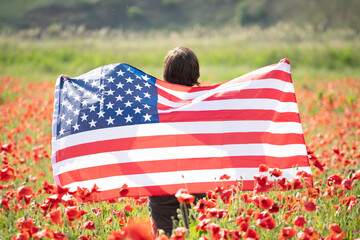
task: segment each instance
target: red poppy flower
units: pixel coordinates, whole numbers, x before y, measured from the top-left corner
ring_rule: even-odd
[[[308,202],[304,204],[304,207],[306,211],[315,211],[317,206],[315,203],[311,202]]]
[[[304,233],[308,234],[307,235],[311,237],[311,239],[317,239],[321,236],[319,234],[314,228],[310,227],[311,228],[306,228],[304,231]]]
[[[269,212],[271,213],[275,213],[279,212],[280,207],[279,206],[277,203],[275,203],[269,208]]]
[[[107,240],[124,240],[126,239],[128,235],[128,231],[126,229],[122,229],[118,231],[111,231],[111,236],[110,234],[107,238]]]
[[[220,218],[218,219],[225,217],[227,213],[227,210],[219,209],[215,207],[213,208],[209,208],[206,212],[207,215],[205,215],[209,218]]]
[[[279,168],[275,168],[270,171],[270,172],[274,177],[278,177],[282,176],[282,172]]]
[[[186,234],[187,229],[184,227],[178,227],[175,229],[175,233],[172,234],[170,238],[170,239],[179,240],[185,240]]]
[[[210,231],[211,237],[211,239],[218,239],[219,237],[220,229],[221,229],[219,225],[214,223],[210,223],[212,224],[208,224],[206,227],[207,230]]]
[[[259,172],[267,172],[269,168],[268,166],[264,164],[260,164],[259,167]]]
[[[91,189],[91,193],[100,192],[98,190],[99,188],[95,183]]]
[[[83,240],[91,240],[91,239],[90,235],[86,236],[84,235],[80,235],[78,239]]]
[[[123,186],[121,187],[119,191],[120,197],[125,197],[128,193],[129,192],[128,185],[127,184],[123,184]]]
[[[131,212],[133,209],[134,208],[129,205],[126,205],[124,208],[125,212]]]
[[[95,223],[92,221],[88,221],[84,223],[82,227],[84,228],[82,229],[95,230]]]
[[[195,196],[194,195],[190,195],[187,190],[188,189],[184,189],[183,188],[179,189],[175,195],[175,196],[180,204],[181,203],[189,204],[193,202],[194,202],[195,198]]]
[[[221,193],[221,195],[220,196],[222,200],[225,204],[228,204],[230,201],[231,200],[233,191],[229,189],[225,190]]]
[[[22,186],[18,188],[17,191],[17,200],[19,201],[26,197],[26,196],[33,195],[33,192],[31,188],[26,186]]]
[[[246,193],[240,196],[244,201],[246,203],[251,203],[252,201],[252,195]]]
[[[289,239],[290,239],[295,236],[298,231],[295,229],[291,227],[285,227],[280,230],[280,234],[278,238],[278,240]]]
[[[84,202],[93,202],[93,199],[91,191],[89,189],[80,187],[77,187],[77,191],[76,195]]]
[[[12,144],[10,143],[6,144],[2,144],[0,147],[0,152],[3,151],[8,152],[6,153],[11,153],[12,151]]]
[[[358,170],[352,175],[351,180],[355,181],[353,180],[360,180],[360,170]]]
[[[326,165],[317,160],[315,160],[313,164],[316,168],[317,167],[322,173],[324,170],[324,166]]]
[[[257,176],[255,174],[254,179],[255,179],[257,184],[261,186],[266,186],[268,183],[268,177],[263,175]]]
[[[58,210],[53,211],[48,214],[48,217],[50,217],[50,220],[53,225],[56,225],[62,222],[61,217],[62,219],[62,213],[60,209],[56,209]]]
[[[243,232],[246,232],[247,231],[249,227],[249,223],[244,221],[239,224],[239,228],[238,229]]]
[[[271,184],[273,183],[268,182],[267,176],[254,176],[254,177],[256,180],[256,184],[253,191],[255,193],[253,194],[264,193],[270,191],[273,185]]]
[[[56,185],[52,185],[48,184],[49,183],[45,180],[43,184],[43,189],[44,189],[46,193],[51,194],[55,194],[57,191],[57,187]]]
[[[222,186],[216,186],[214,190],[216,193],[222,193],[224,191],[224,187]]]
[[[275,228],[276,224],[276,221],[270,216],[268,216],[264,218],[258,218],[256,221],[257,226],[261,228],[270,229],[270,230],[274,228]]]
[[[206,201],[206,207],[208,208],[212,208],[216,207],[216,201],[213,199],[209,199],[211,200]]]
[[[329,230],[333,233],[340,234],[338,233],[343,233],[343,231],[338,224],[334,223],[333,223],[329,225]]]
[[[196,211],[204,213],[205,212],[206,202],[208,202],[204,199],[200,199],[194,207],[194,208]]]
[[[339,199],[339,202],[347,206],[349,206],[350,202],[357,199],[356,198],[354,195],[350,195],[350,196]]]
[[[312,178],[313,176],[313,175],[307,172],[303,171],[298,171],[296,174],[296,176],[303,178]]]
[[[56,185],[56,193],[61,196],[62,196],[68,193],[69,192],[69,188],[67,187],[62,187],[58,185],[57,187]]]
[[[71,222],[79,218],[80,213],[79,212],[77,208],[77,206],[71,206],[66,208],[65,209],[65,213],[67,218],[69,222]]]
[[[294,190],[298,189],[302,189],[303,187],[303,185],[301,181],[299,180],[301,179],[297,179],[297,178],[295,179],[290,179],[289,181],[291,185]]]
[[[157,236],[156,236],[155,240],[169,240],[169,239],[166,235],[162,234],[161,234]]]
[[[220,178],[220,180],[225,180],[223,179],[228,180],[230,179],[230,176],[226,174],[223,174]]]
[[[0,179],[1,181],[5,181],[6,182],[14,179],[15,178],[15,174],[16,172],[14,168],[10,166],[6,166],[8,167],[3,168],[0,173]]]
[[[273,206],[274,202],[271,198],[269,198],[266,196],[261,196],[259,199],[259,207],[264,209],[268,209]]]
[[[210,218],[206,218],[206,219],[201,220],[196,227],[197,232],[198,231],[200,230],[202,231],[206,231],[206,230],[205,226],[206,227],[209,222],[210,224],[211,219]]]
[[[260,210],[256,210],[253,214],[254,219],[256,220],[265,218],[269,216],[270,216],[268,212],[266,211],[264,211],[260,212]]]
[[[53,239],[56,240],[65,240],[66,238],[65,234],[61,232],[55,231],[53,231]]]
[[[327,181],[327,185],[330,186],[333,184],[334,186],[334,184],[336,185],[340,185],[343,179],[342,177],[336,174],[333,175],[328,177]]]
[[[341,184],[342,184],[343,188],[347,190],[352,190],[353,180],[348,179],[344,179]]]
[[[30,236],[28,232],[23,232],[19,233],[12,237],[11,240],[27,240],[31,237]]]
[[[217,200],[218,196],[218,195],[215,191],[211,190],[210,189],[207,193],[207,197],[208,199],[212,199]]]
[[[54,236],[53,231],[47,228],[45,229],[44,229],[40,231],[39,231],[32,235],[32,236],[34,239],[38,239],[39,237],[39,239],[46,238],[54,239]]]
[[[304,232],[301,232],[297,233],[297,236],[299,240],[312,240],[313,238],[306,233]]]
[[[259,239],[258,232],[256,230],[249,228],[248,228],[246,233],[244,234],[243,239],[254,239],[258,240]]]
[[[66,208],[65,209],[65,213],[67,218],[69,222],[71,222],[77,219],[81,219],[82,216],[87,213],[87,212],[83,210],[79,210],[78,211],[77,206],[70,206]]]
[[[298,216],[297,215],[293,221],[293,224],[298,227],[303,228],[304,228],[304,226],[307,222],[305,219],[305,217],[301,215]]]
[[[24,231],[30,231],[30,230],[34,225],[32,218],[26,218],[26,219],[23,217],[19,218],[16,222],[17,224],[17,228],[21,231],[23,232]]]

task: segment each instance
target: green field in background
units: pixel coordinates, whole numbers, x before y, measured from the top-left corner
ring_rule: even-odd
[[[63,74],[69,75],[74,77],[103,65],[122,62],[132,65],[155,77],[162,78],[162,67],[163,59],[169,50],[177,46],[188,46],[198,55],[201,69],[201,80],[206,84],[224,82],[261,67],[276,63],[284,57],[291,61],[294,83],[301,87],[305,78],[315,79],[353,77],[360,76],[360,42],[356,37],[335,39],[325,35],[312,36],[298,40],[294,36],[268,37],[269,33],[249,30],[244,32],[226,33],[228,32],[218,33],[210,32],[201,36],[193,32],[186,32],[179,34],[143,34],[123,35],[108,37],[97,36],[66,38],[26,39],[12,36],[0,38],[0,74],[18,77],[31,81],[55,81],[58,75]]]

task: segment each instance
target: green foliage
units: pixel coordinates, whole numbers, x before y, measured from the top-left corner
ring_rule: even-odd
[[[197,25],[212,27],[221,27],[225,25],[237,25],[260,24],[261,26],[268,27],[281,22],[291,23],[299,25],[311,25],[319,31],[324,31],[330,28],[350,28],[360,32],[360,20],[358,12],[360,1],[347,0],[343,1],[333,0],[309,1],[287,0],[210,0],[196,0],[192,1],[174,0],[152,0],[144,1],[136,0],[132,1],[128,0],[83,0],[79,1],[71,0],[58,1],[54,0],[36,0],[32,1],[22,0],[14,0],[10,1],[0,0],[0,32],[11,29],[16,30],[40,27],[41,29],[45,29],[53,24],[59,24],[63,26],[72,25],[84,25],[90,29],[97,29],[105,27],[130,30],[159,29],[173,30],[184,29]]]
[[[127,15],[130,19],[137,20],[143,17],[143,13],[144,14],[142,9],[136,6],[132,6],[127,9]]]
[[[243,25],[244,24],[262,21],[266,13],[266,0],[253,1],[251,0],[244,0],[239,2],[236,6],[235,15],[239,24]]]

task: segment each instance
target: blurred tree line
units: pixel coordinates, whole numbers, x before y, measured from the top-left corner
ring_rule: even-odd
[[[82,25],[89,29],[99,29],[104,27],[119,28],[126,30],[162,29],[169,30],[180,30],[198,25],[217,28],[222,26],[235,25],[245,26],[254,24],[266,27],[282,22],[300,25],[311,25],[318,31],[324,31],[329,28],[350,28],[358,32],[360,31],[360,17],[359,13],[360,5],[360,0],[239,0],[149,0],[145,1],[137,0],[43,0],[11,0],[0,0],[0,30],[13,30],[35,28],[48,28],[54,25],[64,26],[69,25]]]

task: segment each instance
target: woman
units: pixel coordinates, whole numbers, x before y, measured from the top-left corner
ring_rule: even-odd
[[[199,85],[198,79],[200,75],[199,70],[199,65],[198,60],[193,51],[188,48],[182,47],[178,47],[169,51],[164,60],[163,75],[164,80],[171,83],[189,86]],[[177,198],[173,195],[167,195],[165,196],[155,196],[149,197],[148,206],[152,217],[152,221],[155,225],[154,230],[160,229],[164,230],[166,235],[170,236],[173,228],[173,217],[175,221],[178,221],[177,214],[177,210],[180,206]],[[205,197],[207,194],[194,194],[197,199]]]

